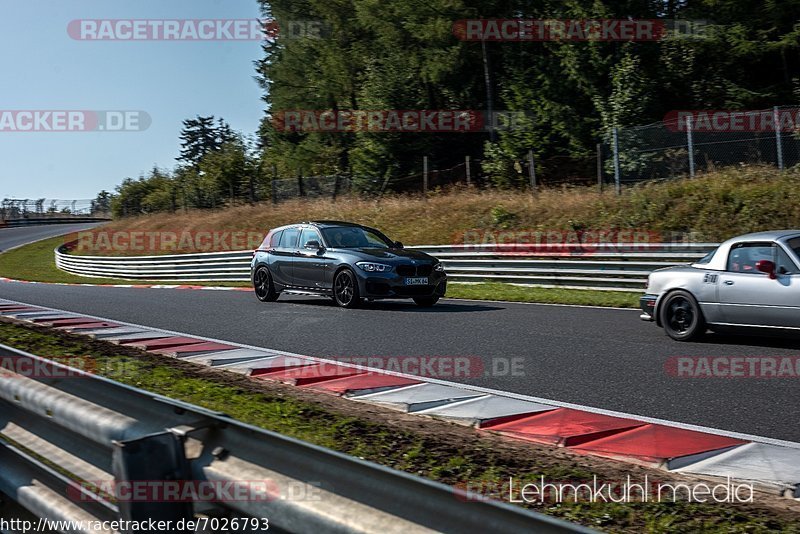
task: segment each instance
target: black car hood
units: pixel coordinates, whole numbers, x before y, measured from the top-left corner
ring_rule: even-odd
[[[427,254],[422,252],[411,250],[394,248],[390,249],[378,248],[357,248],[355,249],[340,249],[356,256],[359,256],[365,260],[395,260],[405,258],[415,260],[423,260],[432,261],[435,259]]]

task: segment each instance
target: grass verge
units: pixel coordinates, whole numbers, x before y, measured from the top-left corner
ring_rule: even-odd
[[[61,270],[56,267],[54,259],[54,249],[65,242],[63,237],[54,237],[19,247],[0,254],[0,277],[4,277],[19,280],[54,283],[122,284],[182,284],[212,286],[247,286],[247,283],[219,282],[153,281],[112,278],[91,278],[74,275]]]
[[[491,485],[504,482],[511,476],[524,481],[538,481],[541,476],[550,481],[590,480],[595,474],[599,480],[620,481],[627,476],[641,480],[645,474],[656,480],[690,480],[678,475],[577,455],[561,450],[503,439],[468,428],[404,414],[327,395],[211,369],[37,326],[16,324],[4,319],[0,323],[0,343],[55,359],[82,357],[93,359],[96,373],[121,382],[229,414],[237,419],[310,442],[448,484]],[[789,501],[759,494],[754,504],[640,503],[548,503],[526,505],[542,512],[611,532],[799,533],[798,515],[800,508]]]
[[[453,298],[483,300],[495,300],[515,302],[544,303],[612,307],[637,308],[640,293],[632,292],[547,288],[527,287],[501,283],[457,284],[450,283],[447,289],[447,296]]]

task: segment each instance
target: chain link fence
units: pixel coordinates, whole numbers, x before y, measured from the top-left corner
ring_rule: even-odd
[[[299,176],[294,179],[276,179],[271,181],[271,199],[275,203],[293,198],[335,198],[340,195],[348,194],[351,190],[351,179],[347,176]]]
[[[730,166],[760,164],[784,169],[800,163],[800,108],[792,105],[768,109],[736,112],[727,111],[689,112],[674,112],[668,120],[644,126],[614,129],[599,152],[602,159],[602,181],[618,185],[650,180],[689,176]]]
[[[420,160],[424,171],[401,177],[335,176],[299,176],[291,179],[281,178],[272,180],[269,196],[275,203],[295,198],[332,198],[353,193],[379,195],[390,193],[422,193],[456,185],[482,187],[496,185],[482,168],[483,159],[467,157],[463,163],[444,168],[438,168],[423,155]],[[508,183],[521,187],[545,186],[570,184],[577,185],[587,185],[596,183],[596,159],[592,157],[578,158],[566,156],[558,156],[535,161],[524,157],[507,161],[508,172],[513,174]]]
[[[800,109],[796,106],[782,106],[769,109],[745,111],[673,111],[667,120],[648,125],[613,129],[598,146],[595,154],[582,157],[558,156],[534,160],[532,153],[502,162],[503,173],[508,175],[507,186],[534,189],[542,186],[587,185],[620,189],[622,185],[646,181],[684,177],[732,166],[751,165],[772,165],[782,170],[800,164]],[[500,185],[485,171],[482,158],[466,157],[463,163],[440,168],[426,156],[419,156],[422,172],[400,177],[328,176],[299,176],[293,179],[272,180],[271,197],[274,203],[294,198],[331,198],[352,193],[380,195],[387,193],[422,193],[457,184],[484,187]]]

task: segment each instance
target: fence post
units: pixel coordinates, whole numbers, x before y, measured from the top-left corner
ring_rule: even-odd
[[[427,196],[428,188],[428,156],[423,156],[423,194]]]
[[[533,193],[536,193],[537,187],[537,183],[535,169],[535,162],[533,152],[532,150],[529,150],[528,153],[529,175],[531,188]]]
[[[690,178],[694,178],[695,174],[695,166],[693,146],[692,123],[692,118],[690,115],[687,119],[687,138],[689,165],[689,170]]]
[[[273,205],[277,204],[277,166],[272,164],[271,194],[271,200]]]
[[[602,143],[597,143],[596,147],[597,171],[597,177],[599,192],[602,193],[603,189],[602,159]]]
[[[773,115],[775,127],[776,140],[777,160],[777,164],[780,171],[784,170],[782,143],[779,115],[779,108],[776,106],[774,106],[773,111]]]
[[[299,197],[305,197],[305,193],[303,181],[302,171],[298,169],[297,177],[298,193]]]
[[[613,129],[613,151],[614,173],[616,193],[621,195],[620,169],[619,154],[619,147],[618,130],[615,126]]]
[[[468,154],[465,158],[466,181],[467,187],[471,187],[471,176],[470,161],[470,157]]]

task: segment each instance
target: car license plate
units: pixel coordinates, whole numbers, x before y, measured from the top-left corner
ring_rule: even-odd
[[[416,277],[412,278],[405,278],[405,285],[428,285],[428,278],[426,277]]]

